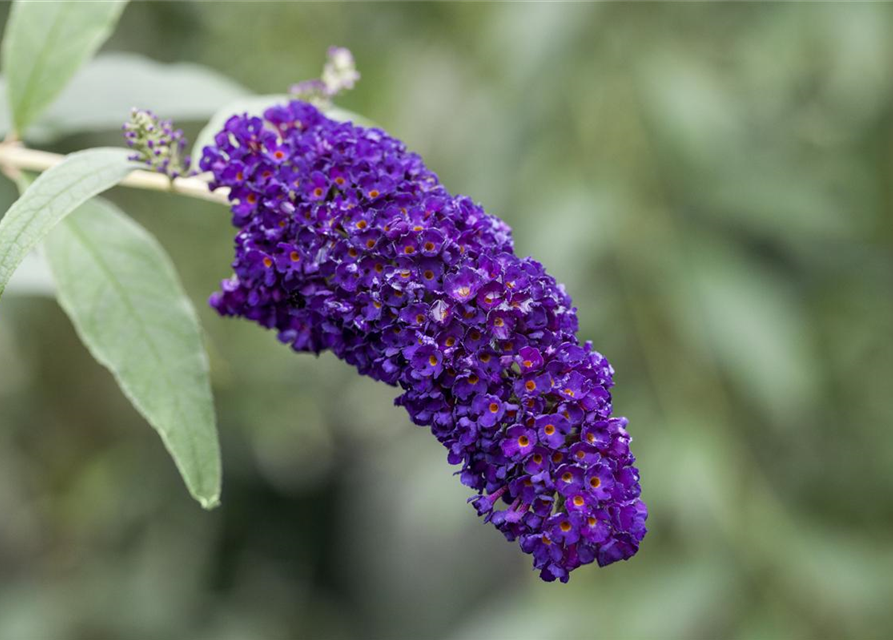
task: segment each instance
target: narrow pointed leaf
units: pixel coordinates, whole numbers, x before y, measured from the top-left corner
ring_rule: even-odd
[[[113,31],[126,2],[15,2],[11,9],[2,45],[3,71],[7,84],[7,92],[16,130],[21,132],[42,113],[62,90],[80,66],[93,55]]]
[[[207,358],[196,313],[184,291],[169,257],[153,236],[111,204],[98,198],[84,204],[49,235],[43,246],[57,286],[57,298],[93,357],[111,371],[125,395],[159,434],[173,458],[191,494],[207,509],[219,504],[221,477],[219,449]]]
[[[41,296],[54,297],[56,291],[54,282],[45,258],[38,247],[27,255],[8,283],[6,289],[7,295]]]
[[[128,160],[129,152],[122,148],[98,148],[71,154],[61,163],[40,175],[11,207],[0,221],[0,297],[13,273],[31,249],[37,245],[57,223],[87,200],[118,183],[138,166]]]
[[[34,141],[50,141],[66,135],[87,131],[117,130],[132,107],[145,108],[176,122],[207,120],[223,105],[251,94],[248,90],[214,69],[194,63],[161,63],[134,53],[109,52],[99,54],[79,70],[58,97],[28,129],[28,139]],[[5,134],[11,124],[5,97],[0,102],[0,133]],[[0,94],[5,95],[5,83],[0,80]]]

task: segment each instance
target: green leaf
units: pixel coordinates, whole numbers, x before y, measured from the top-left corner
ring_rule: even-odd
[[[8,96],[16,129],[21,132],[38,117],[61,91],[80,66],[91,57],[112,32],[127,2],[15,2],[11,9],[2,46],[3,71],[8,83]]]
[[[29,251],[35,247],[51,229],[67,215],[90,198],[118,183],[137,167],[128,160],[129,151],[122,148],[97,148],[70,154],[63,162],[40,175],[7,212],[0,222],[0,297],[11,276]]]
[[[7,284],[5,292],[7,295],[42,296],[54,297],[56,290],[54,282],[45,258],[39,247],[27,254]]]
[[[277,104],[282,104],[294,99],[290,96],[282,94],[274,95],[261,95],[244,98],[227,104],[216,112],[197,136],[192,149],[192,158],[197,162],[201,157],[203,147],[214,144],[214,136],[219,132],[230,117],[237,114],[247,114],[253,116],[261,116],[266,109]],[[321,109],[327,117],[340,121],[350,121],[363,126],[376,126],[373,122],[357,114],[335,106],[331,106]]]
[[[57,286],[57,298],[93,357],[111,371],[125,395],[159,434],[177,466],[191,494],[208,510],[218,505],[221,486],[220,458],[208,364],[198,319],[167,254],[153,236],[109,203],[95,198],[82,205],[50,234],[45,241],[46,255]]]
[[[220,106],[249,95],[249,91],[234,81],[210,68],[190,63],[163,64],[137,54],[113,52],[101,54],[83,66],[44,114],[29,127],[28,140],[48,141],[73,133],[119,129],[132,107],[152,109],[161,116],[181,122],[186,120],[203,121],[212,116]],[[0,134],[9,129],[10,120],[4,99],[0,99]],[[6,90],[0,83],[0,93]]]

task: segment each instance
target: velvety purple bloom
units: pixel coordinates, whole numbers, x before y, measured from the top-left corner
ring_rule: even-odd
[[[586,491],[600,501],[608,499],[614,486],[614,479],[609,465],[604,463],[598,463],[589,468],[586,474],[584,485]]]
[[[518,356],[520,367],[522,372],[526,373],[539,370],[543,365],[544,361],[539,351],[533,347],[526,346],[519,349]]]
[[[570,463],[566,463],[557,467],[554,476],[554,480],[557,491],[563,496],[568,497],[581,492],[585,490],[584,484],[585,470],[581,467]]]
[[[461,302],[465,302],[474,298],[477,291],[481,284],[481,275],[473,267],[465,266],[453,274],[447,277],[445,281],[445,290],[448,295],[455,300]]]
[[[607,539],[611,533],[610,519],[605,512],[598,510],[593,510],[587,515],[585,521],[581,527],[581,535],[590,542],[596,543],[600,543]]]
[[[601,453],[593,446],[583,442],[576,442],[569,449],[569,459],[579,465],[588,466],[593,465],[601,460]]]
[[[525,457],[533,448],[536,443],[536,435],[534,431],[519,425],[515,425],[507,429],[501,443],[503,454],[507,457],[514,460],[519,460]]]
[[[385,132],[330,120],[308,103],[295,101],[268,109],[262,118],[235,115],[204,153],[200,168],[213,174],[212,188],[229,187],[236,233],[234,273],[209,300],[220,314],[244,317],[276,331],[279,340],[302,352],[330,351],[366,375],[403,389],[396,402],[444,445],[462,483],[478,493],[470,500],[480,515],[530,555],[543,580],[567,580],[574,568],[597,561],[601,566],[634,555],[645,533],[646,512],[625,419],[611,417],[612,368],[590,343],[579,343],[575,310],[567,293],[535,260],[514,255],[509,227],[466,197],[451,195],[418,157]]]
[[[582,490],[577,492],[572,492],[567,498],[565,502],[565,511],[582,513],[586,515],[596,506],[598,501],[589,494]]]
[[[562,416],[557,414],[539,415],[535,420],[535,424],[540,441],[547,445],[552,449],[559,449],[564,447],[567,435],[571,430],[571,424]]]
[[[524,471],[529,474],[534,478],[536,478],[543,474],[548,472],[550,467],[550,454],[548,450],[542,447],[536,447],[528,457],[524,464]]]
[[[434,345],[425,345],[416,349],[411,357],[411,364],[415,371],[422,377],[436,376],[441,373],[443,357],[441,352]]]
[[[478,422],[483,427],[492,427],[500,422],[505,413],[506,407],[499,397],[491,394],[476,397],[472,404],[473,411],[480,416]]]
[[[579,540],[581,531],[582,519],[579,513],[575,512],[559,512],[548,519],[545,527],[545,531],[552,541],[568,544],[576,543]]]

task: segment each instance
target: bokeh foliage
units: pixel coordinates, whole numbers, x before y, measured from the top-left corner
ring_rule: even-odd
[[[218,319],[200,303],[228,271],[232,231],[220,206],[120,189],[109,195],[161,239],[175,260],[208,333],[226,473],[222,509],[207,514],[188,499],[162,446],[82,347],[52,299],[7,295],[0,321],[0,638],[244,637],[619,638],[884,638],[893,626],[893,399],[893,7],[887,5],[135,3],[104,50],[145,54],[159,61],[204,63],[258,93],[277,93],[318,72],[325,47],[335,43],[352,48],[364,78],[343,105],[374,120],[418,150],[451,190],[471,195],[513,225],[518,253],[535,255],[567,286],[579,308],[583,337],[591,338],[617,369],[616,409],[630,418],[652,530],[635,560],[603,570],[581,569],[567,586],[540,584],[523,555],[476,519],[438,443],[390,404],[394,391],[359,377],[332,357],[295,356],[253,325]],[[64,137],[51,148],[61,152],[121,142],[117,131]],[[0,197],[10,202],[14,188],[4,182]]]

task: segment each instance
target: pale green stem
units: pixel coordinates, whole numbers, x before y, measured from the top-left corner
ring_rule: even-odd
[[[193,177],[182,177],[171,179],[165,175],[151,171],[135,170],[118,184],[128,187],[176,193],[182,195],[228,205],[229,201],[227,197],[229,190],[225,188],[220,188],[212,192],[208,186],[208,181],[199,176]],[[64,160],[64,155],[26,148],[17,143],[5,142],[0,145],[0,166],[8,176],[22,170],[42,172],[55,166]]]

